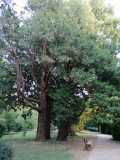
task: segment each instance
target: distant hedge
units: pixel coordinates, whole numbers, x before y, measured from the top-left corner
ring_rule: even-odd
[[[94,131],[94,132],[98,132],[100,130],[96,127],[87,127],[87,130]]]

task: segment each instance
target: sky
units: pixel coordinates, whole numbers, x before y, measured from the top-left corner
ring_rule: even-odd
[[[120,18],[120,0],[105,0],[105,4],[107,5],[110,4],[114,7],[115,17],[116,17]],[[17,5],[16,9],[19,13],[20,11],[25,4],[26,4],[26,0],[13,0],[16,4]]]
[[[120,0],[105,0],[106,5],[109,4],[110,4],[114,7],[115,17],[116,17],[120,18]]]

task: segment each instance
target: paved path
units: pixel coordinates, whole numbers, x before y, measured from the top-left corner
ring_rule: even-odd
[[[109,135],[99,134],[96,136],[98,137],[95,145],[88,158],[88,160],[120,160],[120,142],[112,140],[112,136]]]

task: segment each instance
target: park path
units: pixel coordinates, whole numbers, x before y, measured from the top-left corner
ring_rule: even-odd
[[[71,160],[88,160],[88,159],[90,155],[92,150],[90,151],[88,151],[84,150],[85,145],[83,139],[79,140],[71,141],[70,144],[70,152],[73,156],[73,159]],[[92,137],[88,139],[91,141],[92,141],[92,146],[94,149],[97,140],[97,136],[95,135]],[[89,133],[93,135],[91,132]],[[88,133],[87,131],[86,133]]]
[[[97,140],[95,145],[92,150],[90,155],[89,156],[88,160],[119,160],[120,158],[120,142],[116,141],[113,140],[111,135],[98,134],[97,136]]]
[[[73,145],[72,143],[73,149],[71,146],[71,151],[70,151],[73,156],[73,160],[120,160],[120,141],[115,141],[113,140],[111,135],[99,134],[94,134],[94,136],[90,139],[88,140],[92,141],[92,149],[89,151],[84,150],[83,147],[84,149],[84,143],[82,139],[82,141],[78,141],[74,142],[72,140]],[[91,134],[93,134],[92,132]]]

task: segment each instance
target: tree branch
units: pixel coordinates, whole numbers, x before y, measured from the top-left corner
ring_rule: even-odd
[[[85,105],[82,110],[77,116],[78,117],[80,117],[83,113],[85,110]]]
[[[34,61],[34,54],[33,56],[32,67],[31,74],[35,83],[40,90],[43,88],[39,85],[39,84],[35,76],[34,71],[35,62]]]
[[[21,79],[20,66],[18,65],[17,56],[16,50],[13,50],[12,52],[15,58],[16,65],[17,73],[17,88],[18,98],[20,95],[20,91]]]
[[[39,108],[35,105],[34,105],[25,99],[23,100],[24,99],[19,97],[19,101],[23,103],[25,105],[30,107],[31,108],[40,112],[42,110]]]
[[[27,97],[25,95],[25,98],[26,100],[34,102],[38,104],[40,103],[40,101],[36,99]]]

